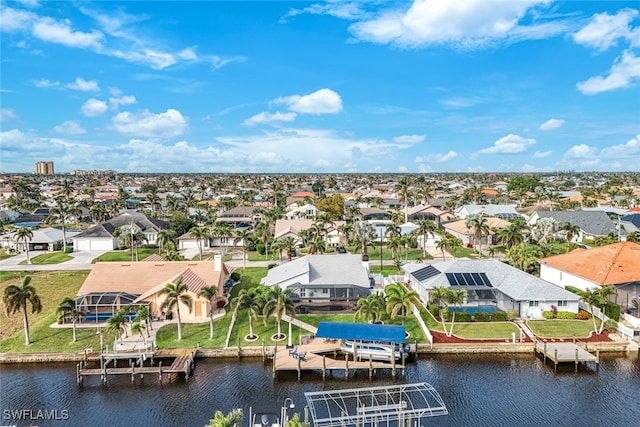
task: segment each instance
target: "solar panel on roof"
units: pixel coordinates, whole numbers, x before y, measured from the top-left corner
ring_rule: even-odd
[[[450,273],[446,273],[446,277],[448,281],[451,286],[458,286],[458,284],[456,280],[455,279],[454,274]]]
[[[492,287],[492,285],[490,281],[485,273],[481,273],[479,274],[486,287]]]
[[[492,285],[485,273],[445,273],[445,274],[448,281],[451,286],[480,287],[492,287]]]
[[[427,265],[427,266],[416,271],[411,274],[419,281],[423,281],[440,274],[440,273],[441,272],[431,265]]]

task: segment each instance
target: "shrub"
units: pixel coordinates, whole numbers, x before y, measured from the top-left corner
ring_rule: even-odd
[[[261,255],[265,255],[265,253],[266,249],[264,244],[262,243],[258,243],[256,246],[256,248],[257,252]]]
[[[506,312],[502,311],[495,311],[491,316],[491,321],[496,322],[503,322],[507,320],[508,316],[508,314]]]
[[[575,294],[578,295],[582,296],[583,292],[581,289],[571,286],[565,286],[565,290],[566,290]]]
[[[474,320],[477,322],[489,322],[490,320],[490,316],[488,312],[479,311],[475,313]]]
[[[615,322],[619,321],[620,317],[620,306],[614,303],[614,302],[609,301],[605,304],[604,309],[604,311],[605,315],[611,319],[617,321]]]
[[[591,316],[590,315],[587,311],[583,310],[580,310],[575,317],[576,319],[581,320],[586,320],[590,319]]]
[[[574,319],[576,318],[576,314],[572,312],[566,311],[558,311],[557,316],[558,319]]]
[[[459,311],[461,312],[456,312],[455,319],[455,321],[462,322],[470,322],[472,317],[470,312],[463,311]],[[451,317],[452,312],[449,312],[449,315],[447,320],[450,320],[452,316]]]
[[[439,317],[440,314],[438,305],[436,304],[430,304],[428,309],[431,314],[435,317]]]
[[[276,263],[270,263],[269,265],[268,263],[267,269],[271,269],[278,266],[277,265]]]
[[[517,310],[513,309],[511,309],[507,311],[507,319],[510,320],[516,319],[518,317],[518,313]]]
[[[551,311],[543,311],[542,314],[543,318],[547,319],[547,320],[555,318],[554,317],[554,313]]]
[[[240,280],[240,273],[236,271],[235,271],[231,273],[230,278],[232,281],[236,282]]]

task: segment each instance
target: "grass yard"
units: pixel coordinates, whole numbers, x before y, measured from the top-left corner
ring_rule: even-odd
[[[3,249],[0,249],[0,260],[3,260],[9,258],[16,255],[13,254],[10,254],[7,250]]]
[[[130,250],[125,250],[108,252],[96,258],[93,262],[130,262],[132,258]],[[154,248],[138,248],[138,260],[142,260],[153,254],[157,254],[158,250]]]
[[[53,252],[49,253],[43,254],[30,258],[32,264],[36,265],[53,264],[57,264],[65,262],[71,260],[72,258],[71,256],[65,253],[61,252]],[[20,265],[25,265],[27,264],[26,260],[19,262]]]
[[[520,338],[520,330],[516,325],[510,322],[473,322],[469,323],[454,323],[453,334],[459,337],[469,339],[512,339],[512,333],[515,333],[516,338]],[[447,323],[447,328],[450,328],[450,323]]]
[[[267,275],[268,267],[249,267],[245,269],[239,268],[235,270],[240,274],[240,282],[231,288],[229,299],[235,298],[242,289],[247,289],[258,286],[260,284],[260,280]]]
[[[543,338],[575,338],[588,337],[593,330],[593,320],[572,320],[552,319],[550,320],[530,320],[527,323],[531,330],[537,335]],[[596,324],[600,326],[600,320],[596,318]]]
[[[58,305],[63,298],[75,295],[89,273],[88,271],[77,271],[69,272],[58,271],[54,272],[3,272],[0,276],[0,288],[3,289],[10,284],[20,285],[23,277],[29,274],[32,278],[31,284],[35,287],[43,306],[41,313],[29,313],[30,335],[32,344],[27,348],[24,344],[24,336],[21,311],[8,316],[0,316],[0,352],[40,352],[47,351],[58,352],[74,350],[79,350],[85,345],[90,344],[99,346],[99,336],[96,336],[94,328],[84,329],[78,329],[78,342],[71,344],[72,336],[72,329],[56,329],[48,327],[56,321],[58,316],[56,312]]]

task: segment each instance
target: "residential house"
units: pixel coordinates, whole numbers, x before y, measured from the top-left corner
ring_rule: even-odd
[[[524,218],[515,210],[515,206],[511,205],[501,205],[488,204],[484,205],[464,205],[456,209],[454,213],[458,218],[465,219],[471,215],[477,215],[479,214],[499,218],[505,220]]]
[[[176,283],[181,280],[187,286],[188,294],[194,300],[191,309],[180,301],[180,311],[182,322],[207,320],[211,302],[199,296],[199,291],[205,287],[214,286],[218,288],[217,295],[221,295],[230,272],[220,256],[216,256],[214,260],[200,261],[164,261],[158,260],[126,263],[106,262],[99,262],[95,264],[77,294],[75,299],[79,309],[88,314],[83,322],[104,322],[121,308],[127,305],[148,305],[154,318],[171,318],[172,314],[163,310],[162,305],[166,298],[160,291],[169,283]]]
[[[318,211],[317,207],[312,204],[305,204],[301,206],[293,205],[292,206],[285,215],[286,215],[287,219],[297,219],[295,218],[313,219],[317,217]]]
[[[552,310],[553,306],[562,311],[578,312],[578,296],[541,279],[494,259],[473,260],[469,259],[454,259],[430,264],[408,264],[404,266],[405,281],[411,289],[416,290],[426,304],[430,299],[430,294],[437,286],[467,291],[462,306],[470,309],[492,311],[496,309],[506,311],[513,310],[519,317],[542,318],[542,312]]]
[[[29,251],[40,250],[53,251],[62,246],[64,239],[62,230],[57,228],[35,228],[31,230],[33,234],[32,238],[28,240],[17,240],[17,235],[16,231],[3,235],[0,241],[0,247],[6,248],[18,252],[24,252],[28,243]],[[66,232],[66,238],[69,242],[79,232],[67,231]]]
[[[77,234],[73,239],[74,251],[87,250],[110,250],[117,249],[119,245],[119,241],[115,234],[118,227],[127,227],[136,232],[141,232],[145,235],[146,243],[155,244],[157,240],[157,235],[160,230],[169,228],[169,224],[165,221],[150,217],[148,217],[143,213],[132,210],[128,210],[118,216],[100,224],[95,225]]]
[[[413,222],[417,222],[423,220],[428,220],[433,221],[437,224],[444,222],[449,221],[455,217],[451,214],[436,207],[428,205],[421,204],[414,206],[408,208],[408,218]]]
[[[597,237],[603,237],[612,233],[617,234],[617,228],[615,224],[604,211],[588,211],[583,210],[579,211],[538,211],[533,213],[527,222],[529,226],[534,226],[538,219],[543,218],[552,218],[561,226],[568,222],[579,227],[581,232],[572,239],[577,242],[581,242],[585,239],[593,239]]]
[[[238,228],[247,227],[252,227],[262,218],[254,212],[255,208],[252,206],[240,206],[238,207],[232,208],[222,213],[218,216],[217,221],[229,223],[231,225]]]
[[[309,255],[286,263],[268,270],[267,276],[261,280],[261,284],[271,287],[277,285],[284,289],[291,289],[297,312],[331,312],[341,310],[354,311],[358,299],[369,295],[373,282],[369,270],[369,263],[362,260],[360,255],[344,254],[340,255]]]
[[[480,237],[479,239],[476,239],[473,233],[473,229],[469,227],[466,220],[462,220],[446,223],[441,226],[444,230],[462,241],[463,245],[470,246],[479,244],[484,245],[493,245],[497,244],[496,233],[494,230],[506,227],[510,224],[509,221],[494,217],[486,217],[486,223],[490,229],[489,233]]]
[[[314,193],[307,191],[298,191],[289,196],[286,200],[286,205],[289,206],[293,204],[302,205],[307,204],[307,201],[316,199],[316,196]]]

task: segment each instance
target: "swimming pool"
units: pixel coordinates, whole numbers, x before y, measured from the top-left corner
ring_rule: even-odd
[[[496,306],[466,306],[460,307],[450,308],[450,311],[463,312],[467,312],[474,316],[478,312],[485,312],[491,315],[497,311],[502,311]]]
[[[20,223],[14,223],[13,225],[16,227],[37,227],[42,223],[40,222],[22,222]]]

